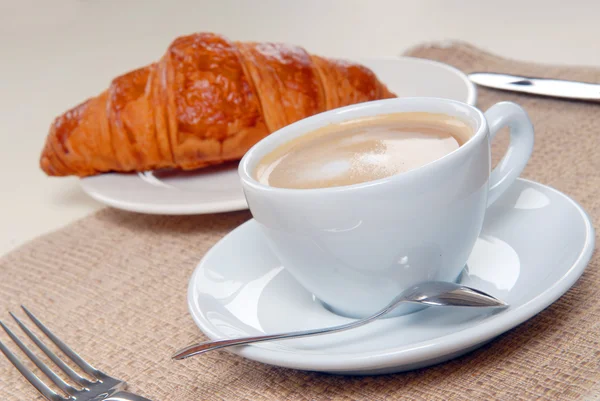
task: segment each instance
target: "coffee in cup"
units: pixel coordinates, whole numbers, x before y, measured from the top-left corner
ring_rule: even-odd
[[[467,122],[445,114],[418,112],[409,112],[375,116],[346,121],[336,124],[331,124],[294,139],[280,146],[263,158],[255,169],[254,177],[263,184],[275,187],[300,189],[323,188],[357,184],[384,178],[417,168],[441,158],[463,145],[473,135],[473,130]]]

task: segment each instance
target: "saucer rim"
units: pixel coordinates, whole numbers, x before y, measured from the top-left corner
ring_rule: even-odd
[[[382,350],[347,353],[336,353],[334,359],[327,351],[319,352],[289,348],[269,348],[259,344],[233,348],[228,351],[249,359],[268,364],[294,369],[333,372],[376,371],[400,365],[417,365],[429,360],[439,359],[443,355],[458,353],[462,350],[473,349],[480,345],[521,324],[539,313],[553,303],[570,289],[584,272],[593,254],[595,241],[595,231],[588,214],[575,200],[555,188],[527,179],[517,178],[530,186],[545,188],[565,198],[580,213],[585,229],[585,240],[577,258],[558,280],[531,300],[514,309],[510,307],[505,311],[475,326],[468,328],[469,336],[460,335],[465,330],[460,330],[440,337],[418,343],[414,343]],[[212,324],[203,318],[202,314],[194,310],[194,289],[197,277],[204,264],[212,258],[212,254],[220,243],[249,224],[256,224],[255,219],[250,219],[230,232],[215,244],[204,256],[196,267],[189,281],[187,298],[189,311],[198,328],[211,340],[224,339],[223,335],[212,328]]]

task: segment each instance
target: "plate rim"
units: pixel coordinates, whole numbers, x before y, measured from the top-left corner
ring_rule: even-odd
[[[266,348],[259,345],[251,345],[230,349],[229,351],[246,358],[271,365],[303,370],[345,372],[377,370],[414,364],[431,360],[485,343],[528,320],[552,304],[572,287],[584,272],[593,254],[595,241],[595,231],[590,218],[586,211],[574,199],[554,188],[529,179],[517,178],[529,185],[544,188],[565,198],[579,213],[585,228],[585,240],[574,263],[566,269],[561,278],[535,297],[517,308],[470,328],[468,336],[464,336],[463,330],[419,343],[375,351],[367,351],[360,353],[335,354],[335,359],[325,353],[316,353],[309,351]],[[219,244],[238,230],[256,221],[250,219],[234,229],[214,244],[198,263],[190,279],[187,289],[188,310],[198,328],[212,340],[224,338],[218,332],[212,330],[212,325],[202,317],[202,314],[195,311],[194,293],[196,280],[201,268],[211,256]]]
[[[230,212],[243,210],[247,210],[248,206],[245,198],[243,195],[236,199],[232,199],[224,201],[172,204],[157,204],[123,200],[108,196],[100,192],[95,188],[90,187],[90,179],[95,177],[85,177],[78,180],[81,188],[88,196],[101,203],[115,208],[128,211],[148,214],[167,215],[190,215],[216,213]],[[365,57],[349,57],[348,60],[359,62],[366,62],[376,60],[399,60],[432,65],[444,69],[451,72],[462,80],[467,89],[467,100],[461,99],[459,100],[475,107],[477,99],[477,92],[476,85],[468,79],[468,75],[456,68],[448,64],[433,60],[409,56],[402,56]],[[111,175],[121,177],[129,176],[132,174],[110,173]]]
[[[88,186],[88,181],[84,178],[79,180],[80,186],[87,195],[99,202],[115,208],[127,211],[140,213],[160,215],[190,215],[231,212],[249,209],[244,195],[238,199],[190,204],[191,203],[178,204],[174,203],[170,204],[155,204],[141,203],[116,199],[105,195]],[[125,174],[110,173],[110,174],[120,176],[125,176]]]
[[[467,89],[467,100],[458,100],[475,107],[478,98],[477,85],[468,78],[468,75],[459,69],[449,64],[440,61],[410,56],[397,55],[399,56],[364,57],[357,57],[355,61],[365,60],[363,61],[374,60],[410,60],[411,62],[434,65],[453,73],[461,78]],[[406,96],[409,97],[419,97],[417,96]]]

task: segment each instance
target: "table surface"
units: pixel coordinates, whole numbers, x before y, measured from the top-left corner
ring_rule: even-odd
[[[0,47],[2,56],[0,94],[0,157],[4,160],[0,178],[4,185],[0,202],[0,255],[36,236],[61,227],[103,206],[82,193],[76,178],[48,178],[38,168],[38,159],[49,126],[54,117],[87,98],[104,90],[113,77],[159,58],[174,37],[196,31],[218,32],[238,40],[277,41],[300,44],[314,53],[335,57],[382,56],[396,55],[418,43],[445,40],[464,40],[503,56],[547,63],[600,65],[600,51],[597,39],[600,35],[600,2],[582,1],[581,7],[564,7],[564,2],[554,0],[486,2],[475,0],[452,2],[442,0],[412,1],[307,0],[300,2],[269,0],[254,2],[239,0],[216,0],[153,2],[104,0],[4,1],[0,2]]]

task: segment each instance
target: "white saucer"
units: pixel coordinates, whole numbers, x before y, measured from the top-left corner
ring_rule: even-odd
[[[317,337],[258,344],[234,348],[232,352],[263,363],[298,369],[347,374],[378,374],[409,370],[442,362],[470,351],[530,318],[551,304],[569,289],[583,272],[594,250],[594,232],[589,218],[583,209],[567,196],[553,189],[534,182],[519,179],[507,193],[490,208],[481,234],[461,278],[461,283],[483,290],[509,303],[510,309],[494,313],[489,310],[461,308],[429,308],[409,315],[382,320],[352,331]],[[330,326],[348,322],[349,319],[333,314],[293,279],[269,250],[255,221],[251,220],[227,235],[207,253],[194,272],[188,288],[188,302],[191,315],[201,330],[212,339],[218,339]]]
[[[125,174],[105,174],[81,179],[80,183],[84,191],[96,200],[113,207],[131,211],[156,214],[196,214],[222,212],[246,209],[247,205],[242,191],[237,172],[237,162],[229,165],[210,169],[202,169],[195,172],[184,172]],[[465,74],[456,69],[445,64],[422,59],[405,57],[362,59],[358,61],[372,69],[385,84],[399,96],[428,96],[454,99],[474,105],[476,101],[476,90]]]

